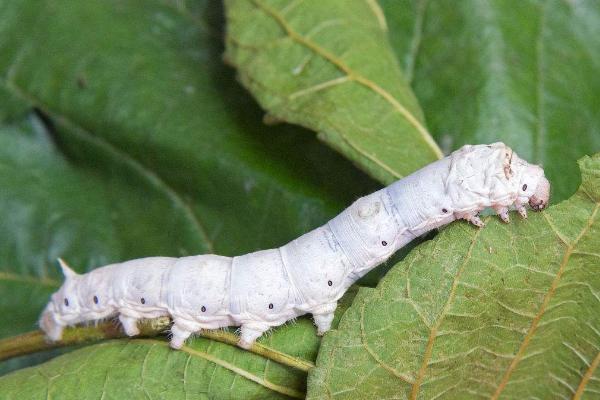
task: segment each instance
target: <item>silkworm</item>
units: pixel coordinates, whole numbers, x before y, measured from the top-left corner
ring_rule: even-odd
[[[170,346],[178,350],[193,332],[230,326],[240,326],[239,347],[247,348],[266,331],[304,314],[312,313],[319,336],[330,330],[338,300],[353,283],[416,237],[460,218],[480,228],[485,225],[477,214],[486,207],[492,207],[504,222],[509,222],[509,209],[514,208],[523,218],[527,218],[526,203],[536,212],[546,207],[549,199],[550,184],[540,166],[529,164],[501,142],[489,145],[467,145],[451,154],[376,192],[361,198],[324,225],[278,248],[232,257],[201,255],[180,258],[149,257],[101,267],[82,275],[76,273],[60,259],[65,281],[47,305],[40,318],[40,326],[50,340],[60,340],[64,327],[83,322],[118,316],[126,334],[131,336],[139,334],[137,323],[139,319],[169,316],[173,319]]]

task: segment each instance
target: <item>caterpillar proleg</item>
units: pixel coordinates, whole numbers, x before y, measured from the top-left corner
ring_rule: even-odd
[[[137,320],[169,315],[173,320],[171,347],[180,348],[191,334],[200,330],[234,326],[241,326],[239,346],[246,349],[268,329],[304,314],[311,313],[320,336],[330,329],[338,300],[354,282],[416,237],[458,219],[464,219],[479,227],[484,227],[478,213],[486,207],[492,207],[504,222],[509,222],[509,208],[515,208],[524,219],[527,215],[525,207],[527,203],[537,212],[548,205],[550,186],[541,167],[527,163],[502,142],[489,145],[467,145],[451,154],[376,192],[361,198],[324,225],[276,249],[264,250],[234,257],[203,255],[178,258],[160,257],[143,258],[105,266],[82,275],[76,273],[60,260],[65,281],[45,308],[38,323],[50,340],[60,340],[64,327],[82,322],[118,316],[126,334],[132,336],[138,334]]]

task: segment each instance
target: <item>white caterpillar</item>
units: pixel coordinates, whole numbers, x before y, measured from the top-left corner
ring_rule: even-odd
[[[127,335],[138,335],[137,320],[169,315],[173,320],[171,346],[179,349],[192,332],[229,326],[241,326],[240,347],[247,348],[267,330],[306,313],[312,314],[320,335],[330,329],[338,300],[354,282],[416,237],[457,219],[464,219],[479,227],[484,226],[477,214],[486,207],[493,207],[503,221],[509,222],[508,209],[512,206],[526,219],[525,205],[527,201],[534,210],[542,210],[548,204],[550,185],[541,167],[529,164],[501,142],[490,145],[465,146],[448,156],[372,194],[361,198],[326,224],[277,249],[265,250],[231,258],[215,255],[201,255],[181,258],[151,257],[106,266],[82,275],[77,274],[61,261],[61,266],[66,279],[61,288],[53,294],[40,319],[40,326],[51,340],[60,340],[64,326],[118,315]]]

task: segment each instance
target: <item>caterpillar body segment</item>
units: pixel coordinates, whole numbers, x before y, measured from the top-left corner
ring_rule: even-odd
[[[526,219],[526,205],[537,211],[547,207],[550,187],[541,167],[527,163],[502,142],[488,145],[465,146],[451,154],[376,192],[361,198],[324,225],[276,249],[265,250],[234,257],[203,255],[178,258],[150,257],[105,266],[80,276],[59,260],[66,281],[54,295],[40,317],[40,326],[51,340],[60,340],[64,327],[83,322],[118,316],[127,335],[139,335],[137,324],[138,319],[170,316],[173,320],[171,342],[172,348],[180,348],[192,333],[206,329],[215,329],[228,326],[241,326],[239,347],[248,348],[266,331],[287,321],[308,313],[313,315],[318,334],[322,335],[330,329],[338,300],[353,283],[415,238],[429,231],[458,219],[464,219],[479,227],[484,227],[478,213],[486,207],[492,207],[504,222],[509,222],[508,209],[514,209]]]

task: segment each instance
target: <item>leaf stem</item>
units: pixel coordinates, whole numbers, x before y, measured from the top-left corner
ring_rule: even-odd
[[[102,340],[126,337],[118,325],[111,321],[100,323],[94,326],[78,326],[65,329],[62,340],[55,342],[49,342],[42,331],[34,331],[0,340],[0,361],[41,351],[81,344],[90,343]],[[255,343],[248,351],[278,363],[307,373],[315,365],[310,361],[295,357],[259,343]],[[154,319],[143,320],[139,323],[140,337],[152,337],[163,333],[170,325],[171,321],[166,316]],[[231,332],[220,330],[199,331],[198,335],[209,339],[236,346],[238,341],[238,336]]]

